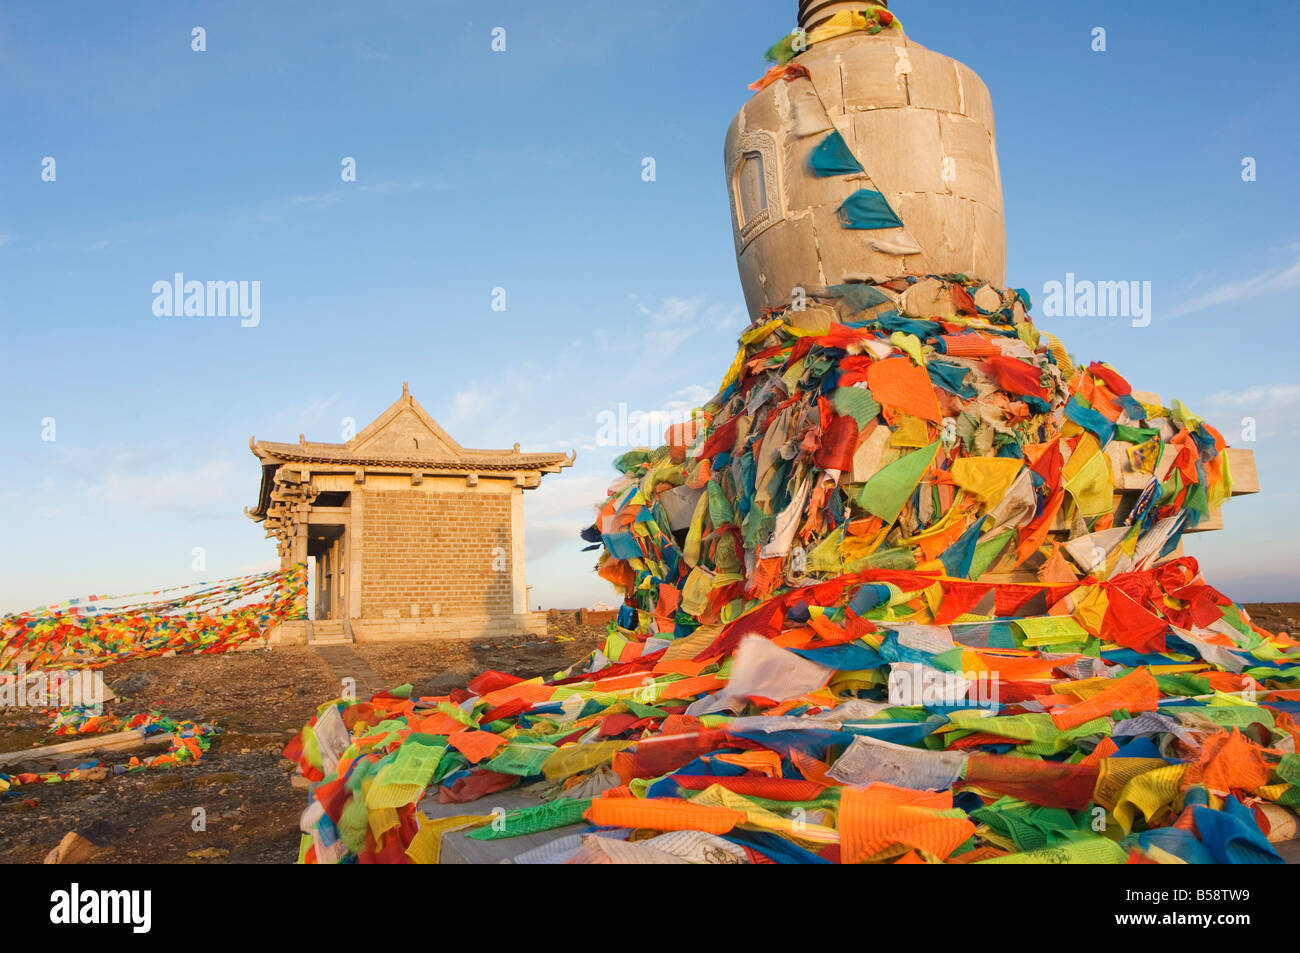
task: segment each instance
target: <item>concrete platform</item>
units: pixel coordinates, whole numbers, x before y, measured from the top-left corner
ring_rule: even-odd
[[[510,863],[514,857],[562,837],[577,833],[587,828],[587,824],[575,824],[539,833],[495,840],[478,840],[469,838],[462,832],[454,832],[443,837],[441,864],[495,864]],[[418,808],[431,819],[466,814],[480,815],[491,813],[496,807],[508,812],[539,806],[544,800],[526,792],[510,790],[491,795],[471,804],[438,804],[435,798],[426,798]],[[1273,845],[1287,864],[1300,864],[1300,840],[1293,840]]]
[[[509,863],[515,856],[586,828],[587,824],[574,824],[552,830],[496,840],[479,840],[466,837],[462,831],[444,835],[441,854],[441,864],[492,864]],[[488,814],[499,808],[507,813],[537,806],[546,802],[537,796],[517,790],[508,790],[491,795],[469,804],[439,804],[435,798],[427,798],[419,804],[419,810],[432,819],[466,814],[479,815]]]

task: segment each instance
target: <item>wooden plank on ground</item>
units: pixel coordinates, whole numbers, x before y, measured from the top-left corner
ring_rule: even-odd
[[[88,736],[67,742],[8,752],[0,753],[0,766],[29,761],[53,760],[74,755],[99,751],[124,751],[142,747],[150,747],[170,744],[173,737],[170,733],[145,734],[143,727],[128,731]]]

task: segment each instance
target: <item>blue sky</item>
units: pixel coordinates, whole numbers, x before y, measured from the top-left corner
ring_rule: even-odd
[[[499,2],[129,4],[11,2],[0,9],[0,304],[5,358],[0,609],[13,610],[81,594],[132,592],[273,567],[275,547],[241,511],[255,500],[259,474],[247,438],[339,440],[344,417],[362,426],[400,395],[401,381],[464,446],[579,450],[578,464],[527,497],[529,574],[535,604],[570,606],[612,599],[575,534],[602,496],[619,449],[595,445],[600,411],[684,409],[714,392],[745,321],[720,160],[724,130],[764,67],[763,50],[793,26],[795,0]],[[1294,4],[1268,3],[1218,23],[1177,2],[1009,3],[897,2],[893,5],[912,38],[975,68],[993,93],[1008,224],[1008,281],[1041,299],[1044,282],[1065,278],[1152,281],[1154,320],[1036,317],[1080,358],[1109,360],[1139,388],[1180,399],[1257,455],[1264,492],[1228,504],[1227,531],[1188,539],[1211,581],[1238,599],[1300,599],[1300,552],[1293,530],[1300,381],[1289,321],[1300,282],[1300,133],[1294,120],[1300,81],[1292,50],[1300,19]],[[261,282],[260,320],[154,316],[152,284],[180,272],[193,279]],[[1257,441],[1240,442],[1244,416],[1257,419]],[[356,158],[357,182],[340,181],[344,156]],[[1091,51],[1091,30],[1107,29],[1107,52]],[[1245,156],[1257,160],[1257,182],[1241,181]],[[205,28],[206,52],[191,50],[192,28]],[[493,288],[505,288],[507,311],[491,310]],[[206,549],[207,571],[192,571],[193,548]],[[506,28],[506,52],[490,49],[496,26]],[[656,181],[642,181],[642,158],[655,158]],[[55,181],[41,179],[45,156],[55,158]]]

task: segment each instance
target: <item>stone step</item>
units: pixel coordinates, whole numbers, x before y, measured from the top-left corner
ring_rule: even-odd
[[[344,620],[313,620],[308,624],[309,644],[318,645],[341,644],[351,644],[353,640],[348,627]]]
[[[384,681],[356,652],[350,644],[324,645],[317,643],[313,647],[341,684],[344,679],[351,679],[354,684],[357,698],[365,700],[387,687]]]

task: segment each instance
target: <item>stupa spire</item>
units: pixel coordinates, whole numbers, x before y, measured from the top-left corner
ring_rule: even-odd
[[[800,27],[805,30],[810,30],[841,11],[861,10],[866,5],[863,0],[799,0],[798,13]],[[888,8],[888,0],[869,0],[874,5]]]

